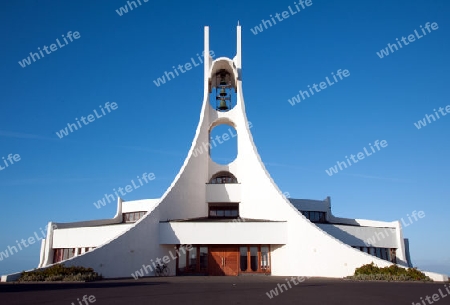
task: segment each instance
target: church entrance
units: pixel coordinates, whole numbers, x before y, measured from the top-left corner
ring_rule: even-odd
[[[176,270],[178,275],[199,275],[222,276],[234,276],[254,273],[267,274],[271,274],[270,261],[270,245],[193,245],[192,250],[188,252],[178,251],[177,266]]]
[[[219,276],[223,275],[230,276],[234,276],[238,275],[238,247],[234,246],[211,246],[210,249],[209,270],[208,274],[214,276]]]

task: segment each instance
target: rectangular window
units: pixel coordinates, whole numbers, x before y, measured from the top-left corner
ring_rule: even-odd
[[[63,260],[65,260],[69,258],[69,249],[65,248],[64,250],[63,248]]]
[[[124,223],[135,222],[137,221],[145,215],[147,213],[144,211],[141,211],[137,212],[123,213],[123,221]]]
[[[269,268],[269,247],[267,246],[261,246],[261,269],[265,269]]]
[[[200,247],[199,255],[200,263],[200,270],[202,271],[206,271],[208,267],[208,247]]]
[[[326,221],[326,217],[325,212],[320,212],[319,217],[319,221],[320,223],[324,223]]]
[[[247,250],[248,252],[247,246],[243,246],[245,247],[240,247],[240,270],[243,271],[247,271],[248,266],[247,255]]]
[[[375,248],[376,250],[376,255],[378,258],[382,258],[381,255],[381,248],[377,248],[379,247]]]
[[[257,271],[258,269],[258,247],[254,246],[251,246],[250,249],[250,260],[251,270],[253,271]]]
[[[395,264],[397,263],[396,256],[396,250],[395,248],[391,248],[390,251],[390,261]]]
[[[180,249],[179,248],[178,265],[178,269],[180,272],[184,272],[185,271],[186,263],[187,256],[186,255],[187,252]]]
[[[195,246],[193,246],[191,251],[187,252],[189,256],[189,261],[188,270],[192,272],[195,272],[197,268],[197,247]]]
[[[237,203],[210,203],[209,206],[209,217],[214,217],[231,218],[235,218],[239,216],[239,204]]]
[[[317,211],[301,211],[302,214],[308,219],[312,222],[317,223],[325,223],[326,221],[326,214],[325,212]]]
[[[59,262],[63,260],[63,253],[64,249],[54,249],[54,254],[53,263],[55,263]]]

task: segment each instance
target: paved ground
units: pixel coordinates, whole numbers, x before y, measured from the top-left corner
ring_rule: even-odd
[[[212,305],[229,304],[296,304],[345,305],[349,304],[378,305],[388,305],[415,304],[422,305],[420,297],[432,296],[441,290],[444,295],[448,295],[443,283],[399,283],[377,282],[357,282],[345,280],[310,278],[296,285],[291,281],[291,289],[286,283],[285,277],[263,276],[242,276],[238,277],[181,277],[147,278],[136,280],[108,280],[90,283],[18,284],[7,283],[0,284],[0,305],[21,304],[38,304],[79,305],[77,298],[81,300],[84,295],[95,297],[95,301],[91,303],[87,300],[81,304],[109,305],[120,304],[208,304]],[[283,282],[288,289],[270,299],[266,294]],[[431,301],[437,305],[450,305],[450,296],[444,296],[435,302]]]

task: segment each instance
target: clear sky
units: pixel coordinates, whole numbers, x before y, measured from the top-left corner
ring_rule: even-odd
[[[0,38],[2,42],[0,61],[0,165],[4,168],[0,172],[0,251],[40,232],[49,221],[66,222],[114,217],[116,204],[109,204],[98,210],[93,203],[144,173],[154,173],[156,179],[123,197],[128,200],[160,197],[177,174],[188,152],[197,126],[203,95],[203,66],[195,67],[158,86],[153,82],[175,67],[198,59],[203,49],[203,28],[210,25],[210,47],[216,58],[235,56],[237,21],[242,25],[243,90],[252,133],[262,159],[279,188],[294,198],[323,199],[330,195],[334,216],[390,221],[405,219],[404,236],[409,239],[413,265],[450,274],[449,212],[450,116],[446,112],[450,66],[449,24],[450,4],[447,0],[313,1],[299,11],[293,1],[143,1],[134,10],[116,12],[128,3],[123,0],[95,1],[16,1],[3,2],[0,11]],[[40,245],[36,243],[0,262],[0,274],[32,268],[38,265]],[[77,119],[83,127],[60,138],[56,133]],[[215,149],[223,159],[233,154],[232,140]],[[309,87],[315,94],[292,105],[287,101]],[[433,112],[438,111],[439,118],[418,129],[414,124]],[[353,164],[330,176],[326,172],[339,161]],[[366,153],[377,139],[388,145],[368,157]],[[276,22],[259,32],[254,28],[271,15]],[[340,69],[348,75],[332,85],[327,84]],[[425,217],[409,221],[413,211],[423,211]],[[30,58],[28,64],[22,60],[41,50],[45,56]],[[107,113],[106,102],[117,104]]]

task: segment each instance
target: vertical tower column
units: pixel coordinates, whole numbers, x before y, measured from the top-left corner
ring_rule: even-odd
[[[204,81],[206,85],[208,84],[209,74],[209,72],[211,64],[211,58],[209,52],[209,28],[210,27],[206,26],[204,28],[204,54],[203,52],[204,60]]]
[[[238,22],[237,31],[237,44],[236,55],[234,59],[235,65],[236,63],[236,67],[239,71],[242,67],[241,56],[241,27]]]

